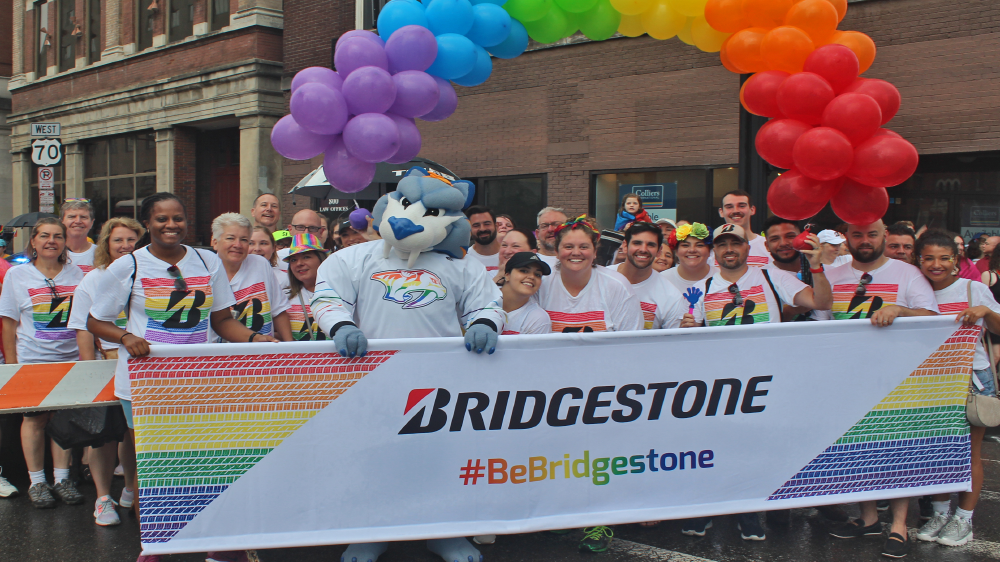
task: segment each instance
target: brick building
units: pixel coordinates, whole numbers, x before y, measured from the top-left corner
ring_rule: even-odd
[[[60,122],[64,158],[56,167],[56,205],[66,197],[86,197],[94,203],[99,223],[111,216],[133,216],[144,197],[157,191],[173,191],[185,201],[195,228],[189,229],[189,242],[208,243],[210,219],[224,211],[248,211],[257,193],[274,191],[280,186],[282,161],[269,145],[270,129],[286,109],[281,90],[283,13],[280,0],[51,0],[13,3],[13,56],[10,89],[12,95],[13,215],[38,210],[37,166],[31,162],[29,124],[43,122]]]
[[[620,192],[654,185],[665,195],[663,216],[670,216],[670,192],[676,192],[676,217],[719,222],[715,210],[721,194],[739,185],[739,78],[723,69],[716,55],[705,54],[674,39],[660,42],[644,36],[594,43],[575,38],[560,46],[536,49],[512,60],[495,60],[493,76],[478,88],[458,88],[460,99],[456,114],[441,123],[418,122],[425,137],[421,156],[442,163],[460,175],[476,181],[481,201],[526,222],[542,204],[563,206],[572,212],[594,212],[604,225],[613,219]],[[888,79],[902,91],[903,107],[890,126],[915,144],[923,160],[917,174],[904,185],[891,189],[890,220],[906,219],[969,233],[1000,230],[1000,4],[994,0],[972,0],[958,4],[944,0],[853,0],[841,28],[867,32],[878,45],[878,57],[866,76]],[[309,65],[330,65],[330,41],[349,29],[370,25],[371,0],[359,5],[345,2],[326,10],[324,20],[309,15],[323,4],[304,1],[286,8],[285,78]],[[285,188],[291,188],[315,163],[286,163]]]
[[[7,121],[8,116],[11,110],[11,97],[9,89],[9,83],[12,72],[12,32],[13,26],[12,19],[13,15],[12,0],[0,0],[0,202],[10,202],[12,193],[12,163],[10,153],[11,146],[10,139],[10,126]],[[0,226],[12,217],[12,211],[9,204],[0,204]]]

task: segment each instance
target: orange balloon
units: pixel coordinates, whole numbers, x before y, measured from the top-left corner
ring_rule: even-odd
[[[741,73],[754,73],[768,69],[761,53],[761,45],[768,30],[763,28],[751,27],[737,32],[728,39],[726,52],[731,63],[734,67],[739,69]]]
[[[782,25],[786,14],[795,2],[795,0],[742,0],[743,13],[751,25],[755,27],[772,28]]]
[[[814,43],[804,31],[796,27],[790,26],[781,26],[773,29],[766,34],[760,46],[760,52],[768,70],[778,70],[790,73],[802,72],[805,59],[815,50]]]
[[[846,14],[848,7],[848,0],[825,0],[833,5],[837,12],[838,16],[838,23],[843,20]]]
[[[836,8],[826,0],[800,0],[787,13],[785,19],[785,25],[798,27],[807,33],[815,43],[827,43],[835,31],[839,20]]]
[[[733,33],[751,26],[743,15],[742,8],[742,0],[709,0],[706,5],[704,15],[710,26],[718,31],[726,33]]]
[[[876,51],[876,47],[872,39],[864,33],[853,31],[848,31],[844,32],[836,32],[833,37],[831,43],[835,43],[843,45],[849,48],[857,55],[860,64],[859,73],[863,73],[869,69],[875,59]]]
[[[732,36],[731,36],[725,40],[720,51],[720,60],[725,68],[731,72],[742,75],[743,71],[734,65],[731,62],[727,53],[727,45]]]

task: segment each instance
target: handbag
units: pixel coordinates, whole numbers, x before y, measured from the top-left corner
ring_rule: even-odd
[[[966,413],[969,423],[974,426],[983,427],[995,427],[1000,426],[1000,400],[995,396],[988,396],[974,393],[974,381],[970,377],[970,384],[966,402]],[[989,359],[989,369],[993,377],[995,390],[997,387],[997,374],[996,359],[993,353],[992,338],[984,327],[980,343],[986,348]],[[969,303],[971,307],[971,281],[969,281],[968,289]],[[972,377],[976,376],[973,372]]]
[[[45,430],[55,443],[64,449],[87,446],[97,447],[112,441],[122,441],[127,430],[127,426],[121,406],[98,406],[58,410],[52,416],[46,425]]]

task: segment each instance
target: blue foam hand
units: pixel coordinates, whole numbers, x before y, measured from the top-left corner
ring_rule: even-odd
[[[684,294],[685,298],[689,303],[691,307],[695,306],[702,296],[703,292],[699,288],[693,287],[689,287]]]
[[[363,357],[367,352],[367,338],[360,329],[352,325],[344,325],[336,331],[333,338],[337,351],[344,357]]]
[[[490,355],[494,352],[498,339],[497,332],[489,326],[482,324],[474,324],[465,332],[465,345],[467,350],[481,353],[486,349]]]

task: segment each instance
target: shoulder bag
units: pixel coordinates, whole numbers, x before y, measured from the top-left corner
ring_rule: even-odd
[[[974,426],[983,427],[995,427],[1000,426],[1000,400],[995,396],[988,396],[974,393],[974,383],[971,378],[966,403],[966,412],[969,423]],[[988,330],[984,328],[979,343],[985,347],[989,360],[989,370],[994,380],[994,389],[997,389],[997,374],[996,359],[993,353],[992,339]],[[971,285],[972,281],[968,281],[967,291],[969,304],[971,307]],[[977,376],[973,372],[972,377]]]

